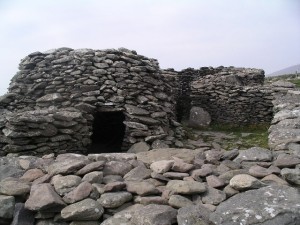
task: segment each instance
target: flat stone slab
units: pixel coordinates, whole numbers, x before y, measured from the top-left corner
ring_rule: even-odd
[[[168,148],[161,148],[163,149],[159,149],[151,150],[147,152],[142,152],[135,154],[137,155],[137,159],[143,162],[148,165],[154,162],[162,160],[173,160],[173,157],[176,157],[182,159],[187,163],[191,163],[197,154],[201,153],[203,151],[197,150],[184,149]]]
[[[40,184],[32,186],[28,200],[25,203],[25,208],[26,208],[33,211],[41,211],[39,210],[50,212],[60,212],[61,209],[66,205],[55,191],[52,185],[48,183],[46,184]]]
[[[249,225],[253,224],[268,225],[286,224],[295,225],[299,224],[300,218],[300,198],[299,191],[294,188],[283,185],[281,186],[270,186],[258,189],[259,190],[252,190],[237,194],[226,201],[217,206],[216,210],[209,219],[217,225]]]
[[[69,205],[66,207],[62,209],[61,214],[62,218],[66,220],[78,220],[89,221],[98,220],[102,215],[104,211],[103,207],[100,204],[100,203],[92,199],[88,198],[76,203]]]
[[[169,206],[163,205],[150,204],[150,205],[145,206],[135,212],[132,217],[132,222],[137,225],[171,225],[175,223],[176,222],[177,210]]]
[[[239,151],[239,155],[233,160],[237,162],[248,161],[255,161],[268,162],[272,160],[273,156],[271,151],[267,149],[258,147],[253,147],[246,150],[241,150]]]
[[[206,188],[204,184],[196,181],[186,181],[176,180],[172,180],[170,181],[169,181],[166,187],[168,189],[174,192],[174,193],[183,194],[197,194],[202,193],[206,191]]]

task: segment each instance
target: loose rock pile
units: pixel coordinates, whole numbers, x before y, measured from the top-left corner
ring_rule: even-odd
[[[174,224],[183,225],[206,224],[299,224],[300,218],[300,196],[297,190],[300,185],[300,158],[286,154],[276,154],[266,149],[256,148],[251,148],[243,151],[234,150],[225,152],[216,150],[160,149],[134,154],[128,153],[91,154],[87,156],[76,154],[62,154],[57,156],[47,155],[41,158],[31,156],[9,157],[2,157],[0,167],[0,224],[6,224],[22,224],[89,225],[118,225],[122,224],[133,225],[169,225]]]

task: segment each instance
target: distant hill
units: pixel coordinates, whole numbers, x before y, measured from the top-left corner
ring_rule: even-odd
[[[270,74],[267,74],[267,76],[276,76],[288,74],[295,74],[297,70],[298,75],[299,73],[300,75],[300,64],[292,66],[291,66],[278,71],[274,72]]]

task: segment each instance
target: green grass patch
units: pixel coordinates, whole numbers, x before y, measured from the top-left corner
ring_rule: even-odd
[[[215,132],[222,133],[231,137],[232,138],[225,138],[220,144],[223,149],[230,150],[235,148],[242,149],[246,149],[252,147],[259,147],[268,148],[268,129],[270,124],[247,125],[243,126],[235,126],[231,124],[221,124],[213,124],[205,128],[197,129],[197,131],[203,131],[203,135],[201,135],[201,132],[196,132],[199,134],[203,141],[208,142],[213,142],[215,137],[207,135],[208,132]],[[189,136],[191,140],[193,136],[193,129],[189,128],[188,129]]]
[[[300,79],[292,79],[294,80],[289,80],[290,82],[295,84],[296,86],[296,87],[300,88]]]

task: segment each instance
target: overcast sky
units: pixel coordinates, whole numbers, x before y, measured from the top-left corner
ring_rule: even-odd
[[[0,0],[0,95],[5,93],[11,78],[17,72],[19,61],[31,52],[40,51],[61,47],[103,49],[124,47],[135,50],[140,54],[159,60],[161,68],[173,68],[180,70],[189,67],[198,68],[202,66],[230,66],[263,68],[267,74],[300,63],[300,0]]]

